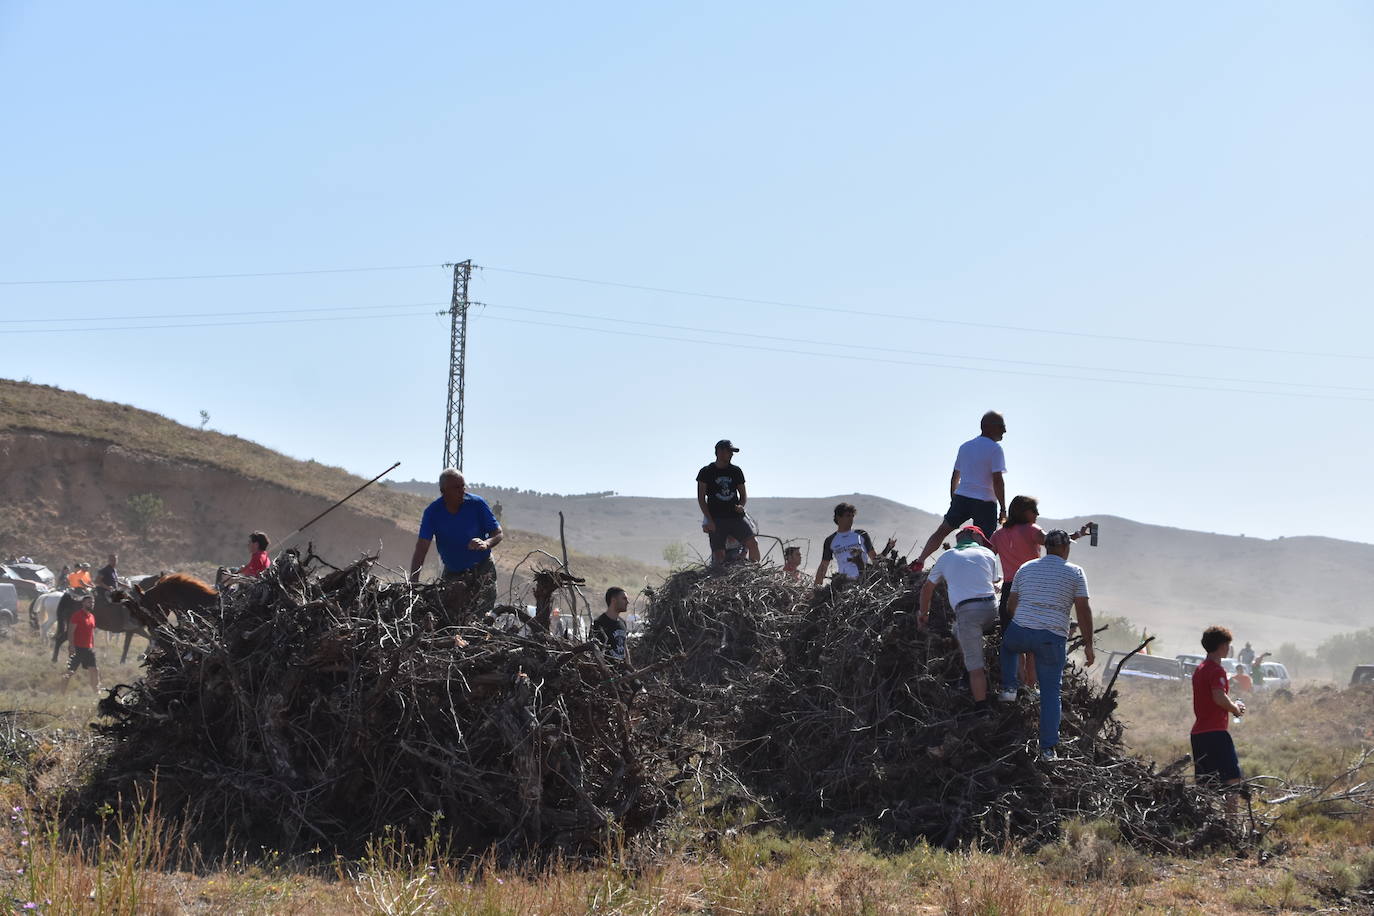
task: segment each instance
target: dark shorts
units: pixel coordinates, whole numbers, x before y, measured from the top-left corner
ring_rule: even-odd
[[[95,669],[98,667],[95,655],[93,649],[85,648],[73,648],[69,659],[68,670],[70,672],[74,671],[79,667],[87,669]]]
[[[745,545],[756,536],[742,515],[736,515],[731,517],[713,517],[712,520],[715,524],[715,531],[707,533],[711,551],[724,550],[727,538],[734,537],[740,544]]]
[[[984,501],[961,495],[954,495],[950,507],[943,520],[944,524],[954,530],[970,520],[981,529],[986,537],[990,538],[997,528],[998,516],[998,504],[996,500]]]
[[[1241,774],[1237,754],[1231,734],[1226,729],[1190,735],[1196,777],[1200,781],[1210,778],[1215,778],[1224,782],[1241,779]]]

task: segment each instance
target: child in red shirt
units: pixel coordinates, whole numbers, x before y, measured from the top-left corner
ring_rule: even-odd
[[[260,577],[270,566],[271,562],[267,551],[269,544],[269,540],[266,534],[256,530],[249,537],[250,555],[250,562],[237,571],[239,575],[256,578]]]
[[[1244,703],[1230,698],[1228,692],[1229,680],[1220,660],[1229,656],[1232,640],[1231,631],[1214,625],[1203,632],[1201,643],[1208,656],[1193,673],[1192,681],[1195,722],[1190,735],[1197,782],[1218,781],[1227,786],[1242,782],[1237,753],[1229,729],[1230,715],[1241,717],[1246,712]],[[1236,795],[1228,794],[1227,807],[1233,809],[1236,805]]]
[[[69,628],[72,650],[67,671],[63,679],[61,692],[65,694],[70,684],[70,680],[78,666],[88,669],[91,688],[98,696],[100,689],[99,669],[94,652],[94,636],[96,625],[93,613],[94,597],[87,594],[81,601],[78,610],[72,614]]]

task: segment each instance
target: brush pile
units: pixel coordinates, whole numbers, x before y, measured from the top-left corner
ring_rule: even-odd
[[[907,573],[903,561],[887,556],[859,582],[847,581],[818,590],[784,582],[779,573],[744,567],[713,577],[694,570],[678,574],[651,598],[650,623],[638,660],[688,650],[674,683],[680,726],[714,730],[726,750],[725,761],[752,794],[767,799],[792,825],[845,833],[864,830],[897,842],[921,839],[946,847],[1051,842],[1068,819],[1107,819],[1138,847],[1173,852],[1240,840],[1217,796],[1126,754],[1112,694],[1105,696],[1076,665],[1066,671],[1059,760],[1038,760],[1038,704],[1031,697],[975,712],[957,646],[949,631],[951,616],[940,587],[928,630],[916,627],[920,578]],[[987,668],[991,689],[998,690],[997,637],[988,637]]]
[[[318,577],[311,574],[313,559],[304,567],[287,564],[221,598],[220,607],[203,613],[185,612],[159,627],[140,682],[114,688],[99,709],[114,722],[96,727],[108,740],[85,795],[86,809],[155,796],[159,812],[185,824],[202,847],[355,853],[389,828],[417,841],[435,833],[453,854],[494,853],[498,858],[593,853],[648,829],[675,806],[675,786],[692,754],[678,742],[664,703],[640,691],[632,677],[589,645],[576,645],[542,634],[513,635],[445,613],[443,585],[414,587],[375,579],[368,561]]]

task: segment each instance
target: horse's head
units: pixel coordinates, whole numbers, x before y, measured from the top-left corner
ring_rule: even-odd
[[[534,576],[533,592],[537,600],[548,600],[559,588],[585,585],[585,579],[573,576],[565,570],[557,570],[539,569]]]

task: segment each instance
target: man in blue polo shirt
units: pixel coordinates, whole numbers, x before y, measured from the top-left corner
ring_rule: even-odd
[[[468,580],[476,590],[477,612],[484,612],[494,606],[496,594],[496,569],[490,551],[503,539],[503,532],[485,500],[474,494],[466,493],[464,475],[451,467],[442,472],[439,479],[441,497],[430,504],[423,513],[410,568],[410,581],[417,581],[432,540],[437,540],[439,554],[444,566],[443,580]]]

